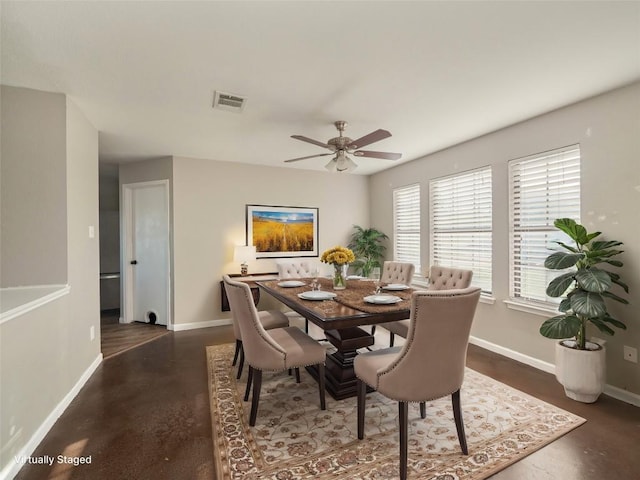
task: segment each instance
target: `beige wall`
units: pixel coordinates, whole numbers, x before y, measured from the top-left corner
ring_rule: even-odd
[[[1,287],[54,284],[64,284],[67,280],[66,180],[65,109],[65,95],[5,86],[1,86],[1,157],[0,186],[1,202],[0,257]]]
[[[101,273],[113,272],[119,272],[120,268],[120,230],[119,215],[120,205],[118,164],[105,164],[103,163],[99,165],[99,209],[100,231],[100,269]]]
[[[68,353],[71,364],[63,368],[69,380],[75,381],[86,368],[101,352],[100,342],[99,275],[99,222],[98,191],[98,132],[75,105],[67,98],[66,134],[67,154],[67,183],[68,283],[71,287],[69,303],[71,307],[70,315],[66,320],[66,347],[74,353]],[[95,338],[91,341],[90,334],[91,327],[95,333]],[[88,232],[91,226],[94,231],[93,236]]]
[[[368,225],[368,183],[366,177],[247,165],[213,160],[174,157],[120,165],[120,184],[166,179],[170,182],[170,206],[172,266],[172,316],[175,329],[194,328],[212,321],[228,319],[230,314],[220,311],[220,283],[223,273],[239,273],[239,265],[233,264],[233,246],[245,242],[245,204],[319,207],[319,251],[348,241],[353,224]],[[275,259],[261,259],[249,264],[250,272],[272,272],[276,270]],[[275,308],[277,303],[263,297],[259,308]]]
[[[245,204],[319,207],[319,252],[336,244],[346,244],[354,224],[368,225],[368,189],[366,177],[237,164],[228,162],[174,157],[173,165],[173,183],[175,312],[174,321],[177,325],[227,318],[229,314],[221,312],[219,283],[223,273],[239,273],[239,266],[233,262],[233,245],[245,243]],[[268,272],[276,270],[274,259],[261,259],[249,264],[250,272]],[[267,308],[273,304],[261,301],[261,308]]]
[[[66,154],[63,162],[52,167],[47,140],[52,132],[33,130],[28,124],[21,127],[30,131],[28,136],[13,124],[14,131],[22,140],[42,147],[41,151],[33,150],[33,159],[21,165],[27,171],[12,174],[26,177],[34,170],[48,173],[42,176],[35,175],[43,189],[64,190],[64,202],[56,205],[52,216],[61,220],[65,236],[61,257],[65,260],[63,268],[58,266],[59,256],[42,258],[36,269],[62,268],[62,278],[70,287],[70,293],[27,313],[0,324],[0,434],[0,470],[15,468],[14,455],[31,453],[47,430],[68,404],[101,360],[98,278],[98,133],[70,100],[52,93],[57,105],[51,115],[55,117],[56,144],[62,144]],[[26,99],[10,118],[38,117],[40,100],[47,101],[47,94],[27,89],[20,89],[19,95]],[[22,228],[30,228],[30,211],[24,211],[19,204],[8,205],[9,210],[16,209],[24,221]],[[95,238],[89,238],[89,225],[95,226]],[[37,208],[48,209],[49,205],[42,204]],[[96,338],[90,339],[91,328]],[[2,180],[12,183],[10,176]],[[40,198],[45,204],[48,199]]]
[[[100,236],[99,240],[100,248],[100,273],[114,275],[120,273],[120,205],[118,164],[99,163],[99,210]],[[120,277],[110,278],[100,278],[100,310],[108,310],[120,308]]]
[[[387,231],[392,232],[392,190],[396,187],[420,182],[421,188],[422,265],[429,265],[429,235],[428,186],[431,179],[491,164],[493,173],[493,285],[495,304],[480,304],[472,335],[501,347],[550,363],[554,362],[553,341],[542,337],[537,331],[544,317],[508,309],[503,301],[509,298],[508,267],[508,160],[576,143],[580,143],[582,159],[582,220],[589,230],[603,231],[607,238],[625,242],[624,268],[620,273],[629,285],[631,306],[610,305],[613,315],[627,323],[628,331],[619,331],[612,337],[607,337],[608,384],[640,395],[640,366],[623,360],[623,344],[640,349],[640,318],[638,314],[640,301],[640,158],[640,82],[630,86],[550,113],[408,163],[370,177],[370,207],[372,225]],[[596,331],[591,333],[600,337],[604,336]]]

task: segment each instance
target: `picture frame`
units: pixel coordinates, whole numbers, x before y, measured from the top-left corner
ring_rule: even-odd
[[[318,241],[319,237],[318,222],[319,209],[314,207],[276,206],[268,205],[252,205],[246,204],[246,237],[247,245],[255,245],[257,258],[318,257]]]

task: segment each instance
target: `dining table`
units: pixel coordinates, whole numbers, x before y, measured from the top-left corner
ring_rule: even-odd
[[[302,278],[288,281],[273,280],[256,282],[258,287],[324,331],[327,340],[335,349],[327,349],[325,376],[326,389],[334,399],[339,400],[357,395],[353,362],[360,349],[371,347],[374,343],[374,335],[361,327],[400,320],[408,319],[410,315],[410,301],[413,288],[404,285],[388,284],[379,285],[368,279],[348,278],[344,290],[333,290],[333,281],[327,278]],[[318,369],[314,365],[306,369],[318,381]],[[319,294],[314,292],[311,285],[316,281],[320,286]],[[378,299],[386,303],[377,303]],[[388,298],[380,298],[381,294]]]

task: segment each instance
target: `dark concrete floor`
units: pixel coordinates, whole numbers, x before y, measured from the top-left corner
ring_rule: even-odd
[[[38,447],[32,456],[91,456],[91,465],[72,466],[56,465],[52,468],[36,465],[25,465],[16,478],[26,480],[108,479],[199,480],[214,479],[205,349],[207,345],[231,342],[234,338],[230,327],[218,327],[190,331],[176,332],[104,361]],[[640,479],[640,408],[603,396],[594,404],[583,404],[567,399],[553,376],[471,345],[467,364],[472,368],[587,419],[587,423],[549,445],[493,476],[497,480],[537,480],[548,479],[579,480]]]

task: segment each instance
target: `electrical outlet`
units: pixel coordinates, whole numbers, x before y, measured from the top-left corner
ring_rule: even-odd
[[[638,354],[637,349],[629,346],[624,346],[623,351],[624,359],[633,363],[638,363]]]
[[[95,338],[95,328],[96,327],[92,326],[90,328],[90,339],[92,342]]]

